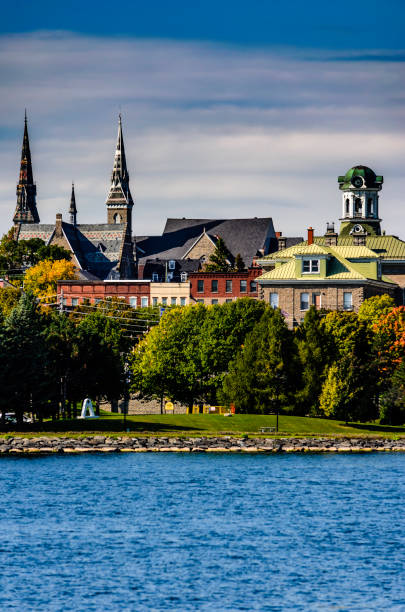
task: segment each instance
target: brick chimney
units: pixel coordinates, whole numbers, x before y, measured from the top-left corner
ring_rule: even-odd
[[[308,236],[307,239],[308,245],[312,245],[314,242],[314,231],[312,227],[310,226],[307,231],[308,232]]]
[[[276,235],[278,243],[278,250],[282,250],[286,248],[286,238],[282,236],[282,232],[276,232]]]
[[[57,213],[56,215],[55,230],[55,237],[59,238],[63,236],[62,223],[62,215],[61,213]]]
[[[337,246],[338,242],[338,234],[335,232],[334,223],[327,223],[327,229],[325,235],[324,234],[325,240],[325,246]]]

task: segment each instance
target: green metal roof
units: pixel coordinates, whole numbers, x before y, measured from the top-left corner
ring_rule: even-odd
[[[349,188],[353,188],[354,186],[352,181],[357,175],[363,178],[366,187],[371,188],[375,187],[376,188],[380,187],[383,182],[383,177],[375,174],[373,170],[366,166],[361,165],[357,165],[349,169],[344,176],[339,176],[338,179],[339,184],[339,188],[343,190]]]

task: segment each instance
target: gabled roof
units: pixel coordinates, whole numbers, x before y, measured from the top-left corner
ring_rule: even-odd
[[[201,219],[182,219],[168,218],[162,236],[136,237],[136,243],[140,250],[140,263],[155,256],[164,259],[181,259],[201,235],[205,231],[211,238],[219,237],[223,238],[227,248],[235,258],[239,252],[247,267],[251,266],[254,258],[270,252],[272,243],[276,241],[272,218],[233,219],[225,220]]]

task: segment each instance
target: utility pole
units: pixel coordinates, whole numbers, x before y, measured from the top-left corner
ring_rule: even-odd
[[[59,311],[61,315],[63,312],[64,306],[64,302],[63,289],[62,289],[60,294],[59,301]]]

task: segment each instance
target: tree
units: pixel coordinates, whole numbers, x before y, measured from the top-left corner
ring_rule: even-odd
[[[38,297],[48,297],[52,295],[56,295],[57,289],[57,280],[70,280],[76,277],[77,270],[72,262],[65,259],[53,261],[45,260],[30,268],[26,272],[24,278],[24,288]]]
[[[46,245],[42,239],[38,238],[17,241],[15,238],[15,231],[12,227],[8,233],[4,235],[0,242],[0,267],[3,271],[12,273],[20,272],[25,268],[35,265],[45,259],[53,261],[64,259],[70,260],[71,252],[58,245]]]
[[[264,302],[248,298],[243,298],[238,300],[209,308],[200,331],[199,351],[201,363],[201,377],[204,399],[215,404],[218,400],[218,393],[222,388],[223,381],[228,371],[229,364],[240,350],[248,333],[252,331],[254,327],[260,320],[263,314],[269,307]]]
[[[22,423],[23,413],[28,411],[41,412],[47,392],[49,381],[46,375],[47,351],[44,335],[45,323],[39,311],[35,298],[29,294],[23,294],[18,304],[5,320],[3,330],[2,354],[3,366],[1,370],[2,408],[16,413],[18,424]]]
[[[374,296],[365,300],[360,307],[358,314],[359,321],[365,321],[368,325],[372,326],[378,323],[379,319],[384,315],[386,315],[394,308],[395,304],[394,299],[386,294],[382,295]]]
[[[320,398],[320,411],[327,416],[349,420],[357,420],[364,421],[376,418],[378,414],[378,387],[379,383],[377,359],[373,349],[373,339],[371,330],[364,321],[359,321],[357,315],[351,312],[331,312],[325,318],[325,330],[332,340],[331,355],[333,362],[323,386]]]
[[[400,306],[391,309],[387,314],[383,314],[374,325],[373,329],[376,335],[375,342],[378,353],[381,363],[381,369],[389,374],[404,360],[405,354],[405,306]]]
[[[319,415],[319,399],[322,391],[322,387],[326,378],[328,369],[332,359],[333,349],[330,336],[325,329],[324,318],[324,314],[312,306],[307,313],[303,323],[297,330],[296,336],[302,368],[303,383],[303,387],[300,393],[298,411],[303,414],[309,413],[315,415]]]
[[[229,367],[229,374],[225,377],[223,385],[223,397],[229,403],[234,403],[239,413],[267,413],[274,410],[289,407],[300,384],[301,373],[297,352],[292,333],[287,327],[284,319],[279,310],[268,308],[264,313],[260,321],[247,336],[243,347]]]
[[[402,361],[399,365],[390,379],[386,391],[381,394],[380,401],[380,423],[392,425],[401,425],[405,423],[405,361]]]
[[[202,397],[202,387],[201,382],[202,368],[199,356],[199,345],[201,337],[201,331],[208,309],[201,304],[179,308],[165,312],[160,321],[135,348],[130,359],[130,366],[133,378],[132,390],[141,392],[143,396],[162,398],[166,396],[173,400],[192,406],[194,401]]]
[[[216,244],[215,250],[211,255],[208,262],[204,267],[204,271],[209,272],[227,272],[231,270],[230,260],[231,256],[222,238],[218,238]]]
[[[11,287],[0,288],[0,309],[4,317],[7,317],[15,306],[17,305],[21,297],[21,292],[19,289]]]
[[[245,264],[240,253],[239,252],[236,256],[234,264],[234,269],[238,272],[244,271],[246,268]]]

